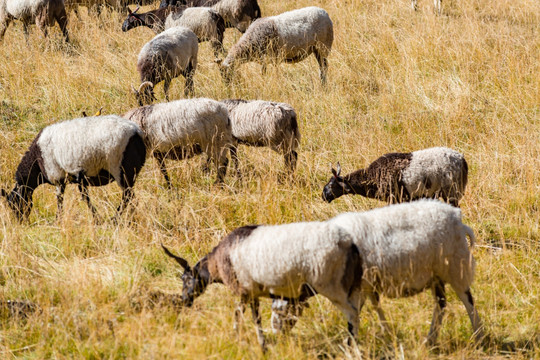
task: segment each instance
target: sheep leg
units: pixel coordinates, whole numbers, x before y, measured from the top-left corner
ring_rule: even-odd
[[[61,218],[62,217],[63,209],[64,191],[65,193],[66,184],[64,183],[60,183],[60,184],[56,186],[57,207],[57,220]]]
[[[256,298],[251,301],[252,317],[254,322],[255,322],[257,329],[257,337],[260,345],[264,353],[266,350],[265,337],[264,337],[261,318],[259,310],[259,302],[258,298]]]
[[[168,93],[171,82],[171,80],[168,76],[164,81],[164,91],[165,97],[167,102],[169,102],[169,100]]]
[[[186,97],[191,96],[193,96],[194,90],[193,76],[194,74],[194,67],[192,63],[190,61],[185,71],[184,72],[184,76],[186,80],[185,85],[184,94]]]
[[[434,0],[434,10],[436,14],[437,15],[441,15],[441,6],[442,0]]]
[[[444,314],[444,309],[446,306],[445,285],[441,280],[433,282],[435,283],[432,286],[432,292],[434,297],[435,303],[435,308],[434,308],[432,321],[427,339],[428,345],[433,346],[435,343],[442,323],[442,319]]]
[[[82,198],[87,204],[92,213],[92,214],[96,220],[99,220],[98,214],[96,209],[91,202],[89,197],[87,184],[86,184],[84,180],[80,182],[79,182],[78,186],[80,193],[81,191]]]
[[[474,305],[474,301],[470,289],[463,291],[458,291],[454,286],[454,289],[465,307],[469,316],[474,333],[473,335],[477,341],[481,341],[484,337],[484,333],[482,323],[477,311],[476,307]]]
[[[285,157],[285,166],[289,171],[290,174],[293,174],[296,168],[297,161],[298,155],[296,151],[293,150],[285,154],[284,159]]]
[[[239,161],[237,153],[237,148],[235,145],[231,145],[230,148],[231,159],[232,159],[237,175],[237,177],[241,177],[241,173],[239,169]]]
[[[161,173],[162,173],[164,177],[167,184],[168,189],[172,189],[172,185],[165,165],[165,160],[164,155],[160,152],[156,152],[156,150],[153,154],[159,165]]]
[[[117,212],[114,218],[113,219],[114,222],[116,222],[118,218],[122,215],[128,205],[129,205],[133,198],[133,191],[131,187],[123,188],[122,201],[117,210]]]
[[[245,312],[245,301],[241,300],[236,309],[234,314],[235,316],[234,329],[237,330],[239,329],[239,325],[241,320],[242,320],[244,312]]]
[[[376,311],[379,317],[381,327],[385,333],[390,333],[390,329],[382,307],[380,305],[380,296],[378,292],[371,292],[369,296],[371,302],[375,308]]]
[[[69,38],[67,28],[68,17],[65,9],[61,9],[58,14],[56,14],[55,18],[64,36],[66,43],[69,42]]]
[[[0,25],[0,40],[3,39],[3,38],[8,27],[12,19],[12,17],[8,15],[4,14],[5,18]]]
[[[226,176],[228,161],[227,155],[224,147],[219,148],[218,146],[214,146],[214,149],[212,149],[212,157],[214,162],[216,166],[217,177],[215,183],[216,184],[223,184],[225,175]]]
[[[314,52],[320,68],[320,74],[321,82],[323,86],[326,85],[328,62],[326,57],[323,57],[319,50],[315,49]]]

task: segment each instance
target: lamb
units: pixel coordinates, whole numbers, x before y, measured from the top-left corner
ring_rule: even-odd
[[[182,277],[183,285],[182,299],[185,306],[191,306],[195,298],[201,295],[211,283],[222,283],[229,287],[235,294],[240,296],[240,303],[235,312],[236,322],[242,314],[247,304],[251,305],[253,320],[256,324],[258,340],[264,351],[265,343],[259,311],[259,297],[282,298],[297,298],[307,283],[318,293],[326,297],[347,316],[349,333],[356,337],[359,323],[358,315],[354,300],[359,296],[359,287],[362,276],[362,259],[349,234],[338,226],[324,222],[305,222],[273,226],[265,225],[244,226],[236,229],[223,239],[214,249],[191,268],[187,260],[172,254],[167,248],[163,247],[167,255],[173,257],[184,270]]]
[[[240,32],[244,33],[251,23],[255,20],[261,17],[261,11],[259,6],[257,0],[162,0],[160,4],[160,8],[170,6],[176,6],[181,5],[189,7],[212,7],[224,19],[227,28],[233,27],[237,28]]]
[[[437,15],[441,15],[442,5],[442,0],[434,0],[434,11],[435,11]],[[416,11],[417,11],[417,4],[418,0],[411,0],[411,5],[413,10]]]
[[[169,101],[168,92],[171,80],[182,74],[186,79],[184,92],[185,96],[193,95],[193,77],[197,66],[198,44],[198,38],[192,30],[184,27],[174,27],[166,30],[155,37],[143,46],[139,54],[138,59],[137,68],[140,75],[141,83],[139,90],[132,89],[140,105],[149,104],[155,99],[154,90],[154,86],[159,82],[164,81],[164,91],[167,102]]]
[[[319,7],[307,7],[256,20],[247,30],[239,40],[230,50],[226,58],[220,65],[220,69],[225,82],[229,83],[235,68],[240,64],[251,61],[260,62],[263,66],[263,73],[265,72],[267,63],[272,62],[276,64],[281,62],[294,63],[301,61],[313,53],[319,63],[321,79],[323,86],[326,82],[328,63],[327,59],[333,43],[333,24],[327,12]]]
[[[382,156],[370,164],[367,168],[358,170],[346,176],[340,177],[341,168],[339,164],[336,170],[332,169],[333,176],[325,186],[322,195],[324,201],[330,202],[345,194],[356,194],[371,198],[388,201],[389,203],[409,201],[421,198],[436,198],[440,197],[445,201],[457,207],[459,201],[463,196],[467,184],[468,170],[467,162],[462,154],[452,149],[441,147],[436,147],[407,153],[389,153]]]
[[[259,100],[248,101],[240,99],[230,99],[221,101],[227,106],[232,124],[232,132],[237,144],[243,144],[253,146],[268,146],[273,150],[284,155],[286,167],[292,175],[296,167],[297,159],[298,155],[296,151],[300,142],[300,133],[298,127],[296,111],[289,104],[272,102]],[[231,157],[238,172],[238,161],[236,145],[231,147]]]
[[[378,313],[382,325],[386,328],[386,319],[380,304],[380,295],[383,294],[391,298],[411,296],[430,288],[433,294],[435,305],[431,326],[426,342],[431,345],[435,344],[441,324],[446,301],[445,284],[449,284],[456,293],[466,309],[471,322],[475,338],[479,340],[484,337],[483,328],[470,289],[474,277],[475,263],[465,236],[470,237],[470,249],[474,246],[475,237],[472,229],[462,223],[460,210],[436,200],[424,199],[414,202],[389,206],[361,213],[344,213],[328,221],[341,227],[353,235],[353,242],[358,248],[364,262],[364,270],[361,285],[361,296],[357,307],[359,312],[368,297]],[[284,319],[284,312],[274,312],[273,318]],[[295,321],[284,324],[292,327]],[[282,325],[282,321],[275,321],[278,325]]]
[[[124,117],[133,121],[139,125],[143,131],[146,145],[158,162],[162,173],[169,188],[172,187],[165,164],[165,158],[179,160],[186,159],[203,152],[207,154],[217,167],[217,184],[222,183],[226,173],[228,162],[227,154],[232,141],[232,131],[227,109],[223,104],[209,99],[201,98],[179,100],[168,103],[161,103],[137,108],[126,113]]]
[[[22,21],[25,36],[27,43],[29,38],[28,26],[34,21],[41,30],[46,38],[48,34],[47,26],[53,26],[56,20],[64,36],[66,42],[69,42],[69,37],[67,29],[67,15],[63,0],[0,0],[0,40],[2,40],[9,24],[14,19]]]
[[[210,41],[212,47],[216,58],[218,57],[220,52],[225,53],[223,46],[223,40],[225,29],[225,23],[223,18],[213,9],[209,7],[190,7],[181,12],[173,12],[165,19],[165,29],[178,26],[183,26],[192,30],[197,35],[199,42]]]
[[[122,202],[117,211],[117,217],[121,214],[134,195],[132,190],[137,176],[145,162],[146,150],[141,131],[134,123],[115,115],[78,118],[45,127],[35,138],[19,164],[15,176],[16,184],[12,191],[1,190],[1,195],[7,198],[8,203],[20,222],[28,217],[33,204],[32,197],[34,191],[40,184],[51,184],[56,186],[56,191],[58,211],[57,216],[61,216],[65,188],[68,183],[76,183],[85,201],[96,218],[97,213],[88,196],[88,186],[103,186],[115,180],[123,191]]]
[[[151,10],[145,13],[138,13],[139,7],[132,11],[128,8],[128,16],[122,24],[122,31],[126,32],[134,28],[141,26],[145,26],[153,30],[157,34],[165,30],[165,21],[171,13],[180,14],[188,7],[182,6],[177,7],[169,6],[167,7]]]

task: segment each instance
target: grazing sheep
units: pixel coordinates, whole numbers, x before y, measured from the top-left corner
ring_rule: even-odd
[[[284,298],[297,298],[307,283],[318,293],[325,296],[346,315],[351,335],[356,336],[359,323],[355,300],[359,295],[359,287],[362,276],[362,260],[348,233],[338,226],[323,222],[305,222],[271,226],[261,225],[239,227],[222,240],[214,249],[191,268],[186,260],[171,253],[164,247],[166,254],[174,258],[185,270],[182,276],[183,286],[182,298],[185,306],[191,306],[195,298],[201,295],[209,284],[222,283],[229,287],[235,294],[240,296],[240,303],[235,313],[237,322],[244,311],[245,305],[251,304],[253,319],[257,326],[258,339],[264,351],[265,343],[259,311],[259,297]]]
[[[169,101],[168,90],[172,79],[182,74],[186,79],[184,92],[185,96],[193,95],[193,78],[197,65],[198,43],[198,39],[193,31],[184,27],[176,27],[168,29],[154,37],[154,38],[144,45],[139,54],[138,59],[137,68],[140,75],[141,83],[139,90],[132,89],[138,101],[140,106],[151,103],[155,98],[153,88],[158,83],[164,80],[164,91],[167,102]]]
[[[431,346],[436,342],[446,304],[445,284],[450,284],[465,307],[471,322],[475,338],[479,340],[483,337],[483,328],[470,291],[474,276],[475,262],[469,248],[474,246],[475,237],[472,229],[462,223],[460,210],[438,201],[425,199],[410,203],[393,205],[361,213],[344,213],[328,221],[347,230],[353,237],[353,241],[358,248],[364,262],[360,301],[357,307],[359,312],[368,297],[378,312],[382,326],[387,327],[384,313],[380,305],[380,295],[385,295],[391,298],[407,297],[417,294],[428,288],[432,291],[435,302],[433,317],[427,340]],[[279,319],[275,322],[280,324],[285,317],[284,312],[275,312],[271,317]],[[287,325],[292,328],[294,321],[289,316]],[[276,308],[284,308],[283,301]],[[470,247],[467,242],[466,236],[470,237]]]
[[[297,159],[298,155],[296,151],[300,142],[300,133],[298,127],[296,111],[289,105],[285,103],[280,103],[258,100],[248,101],[240,99],[230,99],[221,101],[227,106],[232,125],[232,132],[237,143],[253,146],[268,146],[273,150],[284,155],[286,167],[292,175],[296,167]],[[238,159],[236,146],[231,146],[231,157],[238,172]]]
[[[135,3],[139,6],[150,5],[153,3],[153,0],[86,0],[65,0],[66,10],[68,14],[72,9],[78,18],[80,18],[77,7],[82,6],[87,7],[89,12],[95,12],[96,15],[99,16],[104,8],[108,8],[116,11],[125,13],[130,3]]]
[[[153,30],[157,34],[165,30],[165,21],[171,13],[180,14],[187,8],[185,6],[181,7],[169,6],[167,7],[151,10],[145,13],[138,13],[139,7],[132,11],[128,8],[128,16],[122,24],[122,31],[126,32],[134,28],[141,26],[145,26]]]
[[[262,62],[264,74],[268,61],[277,64],[281,62],[294,63],[301,61],[313,53],[319,62],[321,82],[325,85],[328,64],[327,60],[333,43],[333,24],[327,12],[319,7],[308,7],[283,13],[279,15],[258,19],[251,25],[240,39],[230,50],[226,58],[220,65],[222,75],[226,83],[230,82],[234,69],[240,64],[251,61]]]
[[[67,29],[67,15],[63,0],[0,0],[0,40],[2,40],[9,24],[14,19],[22,21],[24,33],[27,41],[29,37],[28,27],[33,21],[41,30],[46,38],[48,34],[47,26],[53,26],[56,20],[63,33],[66,42],[70,42]]]
[[[221,17],[225,20],[225,24],[227,28],[235,27],[243,34],[253,21],[261,17],[261,10],[256,0],[162,0],[160,4],[160,8],[170,6],[178,6],[178,5],[190,7],[211,7],[218,12]]]
[[[216,183],[222,183],[226,173],[228,161],[227,154],[233,140],[230,121],[226,107],[222,103],[208,99],[202,98],[198,99],[179,100],[168,103],[161,103],[133,109],[123,116],[133,121],[140,126],[144,134],[146,145],[158,162],[162,173],[170,189],[171,183],[165,165],[165,158],[179,160],[186,159],[203,152],[213,161],[217,168],[217,176]]]
[[[441,14],[442,4],[442,0],[434,0],[434,10],[438,16],[439,15]],[[417,11],[417,4],[418,0],[411,0],[411,5],[414,11]]]
[[[32,196],[35,189],[42,184],[51,184],[56,186],[58,209],[57,216],[61,215],[65,188],[68,183],[77,183],[83,198],[96,218],[96,210],[91,203],[88,194],[88,186],[103,186],[115,180],[123,191],[122,204],[118,207],[117,216],[121,214],[133,196],[132,188],[138,174],[145,162],[146,150],[141,131],[134,123],[115,115],[95,117],[86,117],[62,122],[45,127],[34,140],[18,166],[15,176],[16,183],[12,192],[1,189],[1,195],[6,197],[9,205],[19,219],[27,218],[32,207]]]
[[[372,163],[367,168],[358,170],[346,176],[340,177],[341,168],[338,163],[337,171],[332,169],[333,176],[323,189],[322,199],[329,202],[345,194],[356,194],[371,198],[388,201],[389,203],[409,201],[421,198],[436,198],[440,197],[445,201],[457,207],[459,201],[463,196],[467,184],[468,166],[462,154],[452,149],[441,147],[437,147],[406,153],[391,153],[383,155]]]
[[[181,12],[173,12],[165,19],[165,29],[178,26],[183,26],[192,30],[197,36],[199,42],[210,41],[212,47],[214,51],[214,56],[218,57],[220,52],[225,53],[223,46],[223,38],[225,30],[225,23],[222,17],[214,10],[208,7],[190,7]]]

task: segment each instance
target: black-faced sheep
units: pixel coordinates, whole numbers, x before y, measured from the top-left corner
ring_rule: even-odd
[[[153,88],[158,83],[164,80],[164,91],[167,102],[169,100],[168,91],[172,79],[182,74],[186,79],[184,92],[185,96],[193,94],[193,78],[197,65],[198,43],[198,38],[192,30],[184,27],[175,27],[164,31],[156,36],[150,41],[144,45],[139,54],[138,58],[137,69],[140,75],[141,84],[138,90],[132,89],[140,106],[151,103],[155,98]]]
[[[232,125],[232,133],[237,143],[252,146],[267,146],[279,153],[284,155],[286,168],[292,174],[296,167],[297,159],[298,155],[296,151],[300,142],[300,133],[298,127],[297,116],[295,110],[289,105],[285,103],[280,103],[258,100],[248,101],[239,99],[231,100],[223,100],[228,109]],[[231,146],[231,157],[238,172],[238,162],[236,146]]]
[[[88,186],[103,186],[115,180],[123,191],[122,203],[118,209],[117,215],[121,214],[133,196],[132,188],[138,174],[145,162],[146,150],[141,131],[135,123],[114,115],[79,118],[46,126],[34,140],[18,166],[15,176],[16,184],[12,191],[8,193],[3,188],[1,194],[7,198],[9,205],[19,220],[27,218],[32,207],[32,196],[35,189],[42,184],[51,184],[56,186],[58,209],[57,216],[61,215],[65,188],[68,183],[76,183],[84,199],[94,215],[97,216],[96,210],[91,203],[88,194]]]
[[[344,229],[353,236],[353,242],[358,248],[364,262],[364,268],[359,303],[356,304],[359,312],[368,297],[376,309],[383,327],[387,327],[385,316],[380,304],[380,295],[396,298],[414,295],[431,288],[435,303],[432,321],[427,340],[431,346],[436,342],[441,324],[446,301],[445,285],[449,283],[465,307],[471,322],[475,338],[479,340],[484,336],[483,329],[470,289],[474,276],[475,262],[469,248],[474,246],[474,234],[472,229],[462,223],[460,210],[436,200],[424,199],[410,203],[393,205],[361,213],[344,213],[328,221]],[[282,310],[273,314],[273,318],[286,318]],[[295,321],[290,321],[285,324],[291,327]],[[467,242],[467,235],[470,239],[470,246]],[[279,308],[284,308],[282,300]],[[285,321],[275,321],[279,325]]]
[[[350,235],[338,226],[323,222],[307,222],[269,226],[259,225],[242,227],[235,230],[226,237],[208,254],[204,257],[191,269],[187,260],[172,254],[164,247],[166,254],[172,257],[184,268],[182,297],[185,306],[191,306],[195,298],[201,295],[211,283],[223,283],[240,297],[240,303],[235,313],[237,322],[247,304],[251,304],[253,319],[257,326],[258,339],[263,349],[265,344],[259,311],[259,297],[284,298],[298,298],[307,283],[319,294],[326,297],[346,315],[350,334],[356,337],[359,321],[355,300],[359,295],[359,287],[362,276],[362,260],[357,248],[352,244]]]
[[[220,52],[225,53],[223,46],[223,38],[225,30],[225,23],[223,18],[213,9],[209,7],[190,7],[181,12],[173,12],[165,19],[165,29],[167,29],[178,26],[183,26],[192,30],[197,35],[199,42],[210,41],[212,47],[214,51],[214,56],[218,57]]]
[[[243,33],[250,25],[255,20],[261,17],[261,10],[256,0],[162,0],[160,4],[160,8],[170,6],[178,6],[178,5],[190,7],[211,7],[218,12],[220,16],[224,19],[227,28],[234,27]]]
[[[0,40],[2,40],[9,24],[14,19],[22,21],[24,33],[27,41],[29,36],[28,29],[28,25],[34,22],[42,31],[46,38],[48,34],[47,26],[53,26],[56,20],[63,33],[66,43],[69,39],[67,28],[67,16],[63,0],[0,0]]]
[[[379,199],[391,203],[409,201],[421,198],[440,198],[456,207],[465,192],[468,174],[468,165],[462,154],[452,149],[441,147],[436,147],[407,153],[391,153],[383,155],[372,163],[367,168],[358,170],[342,177],[339,163],[337,170],[332,169],[333,176],[324,187],[322,196],[325,201],[330,202],[339,197],[346,194],[356,194],[370,198]]]
[[[201,98],[201,99],[178,100],[167,103],[160,103],[134,109],[125,114],[124,117],[133,121],[139,125],[143,131],[146,145],[158,162],[162,173],[169,187],[172,186],[165,165],[165,159],[182,160],[204,152],[213,161],[217,168],[217,176],[216,183],[222,183],[226,173],[228,162],[227,156],[229,148],[233,142],[230,121],[227,109],[224,104],[213,100]]]
[[[262,63],[264,72],[269,61],[276,64],[281,62],[294,63],[301,61],[313,53],[319,64],[321,81],[325,85],[328,63],[327,59],[333,43],[333,24],[327,12],[319,7],[309,7],[291,11],[278,15],[259,19],[253,22],[241,38],[230,50],[226,58],[220,65],[222,75],[226,83],[230,82],[234,69],[240,64],[251,61],[256,61]]]
[[[167,7],[151,10],[145,13],[138,13],[139,7],[132,12],[128,7],[128,16],[122,24],[122,31],[126,32],[134,28],[141,26],[145,26],[153,30],[157,34],[165,30],[165,20],[172,13],[181,14],[187,7],[177,7],[169,6]]]

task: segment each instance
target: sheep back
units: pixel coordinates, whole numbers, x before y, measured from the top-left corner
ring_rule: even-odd
[[[233,136],[238,139],[243,143],[253,145],[264,146],[268,145],[273,149],[277,151],[289,151],[294,150],[298,147],[300,140],[300,133],[298,127],[296,111],[289,104],[272,102],[260,100],[247,101],[238,99],[239,100],[224,100],[223,102],[227,106],[231,120]]]
[[[210,99],[201,98],[199,99],[186,99],[140,107],[132,110],[123,116],[131,120],[140,126],[144,134],[145,142],[148,148],[154,151],[165,153],[178,146],[185,147],[199,144],[206,153],[211,147],[216,146],[221,149],[232,142],[231,125],[229,120],[227,108],[222,104]]]
[[[412,152],[412,156],[409,165],[402,171],[402,180],[406,188],[412,199],[420,197],[431,197],[439,195],[443,195],[447,196],[452,200],[459,200],[463,195],[467,182],[467,177],[468,167],[463,155],[456,151],[448,148],[440,147],[426,149]]]
[[[124,151],[131,137],[136,134],[143,135],[137,125],[116,115],[101,116],[80,118],[54,124],[44,128],[38,136],[37,143],[39,147],[43,161],[43,166],[48,181],[54,184],[60,183],[69,175],[77,175],[82,172],[89,177],[97,176],[101,170],[107,170],[116,180],[120,179],[120,168],[124,155]]]
[[[185,9],[182,13],[173,13],[168,16],[165,21],[165,29],[167,29],[178,26],[182,26],[191,29],[196,34],[200,41],[206,41],[212,39],[217,39],[221,42],[223,37],[223,33],[225,29],[223,21],[219,22],[221,17],[216,11],[208,7],[194,7]]]
[[[158,83],[168,77],[173,78],[181,75],[190,63],[194,71],[196,69],[198,49],[198,39],[191,29],[178,26],[164,31],[145,44],[139,53],[137,67],[141,78],[141,82],[149,81],[154,84]]]
[[[215,257],[212,262],[220,267],[218,270],[224,282],[239,295],[261,296],[271,294],[294,298],[299,296],[302,284],[307,283],[316,288],[335,282],[331,279],[342,279],[345,275],[347,254],[352,245],[351,236],[340,227],[325,223],[311,222],[269,226],[260,225],[241,228],[234,231],[219,244],[208,257]]]
[[[471,230],[462,223],[460,210],[436,200],[423,200],[409,203],[393,205],[361,213],[346,213],[339,215],[330,221],[344,228],[350,233],[364,260],[365,270],[362,286],[363,290],[380,292],[390,297],[410,296],[420,292],[429,287],[434,279],[438,279],[459,289],[466,290],[473,282],[475,263],[470,252],[465,233],[473,234]]]

